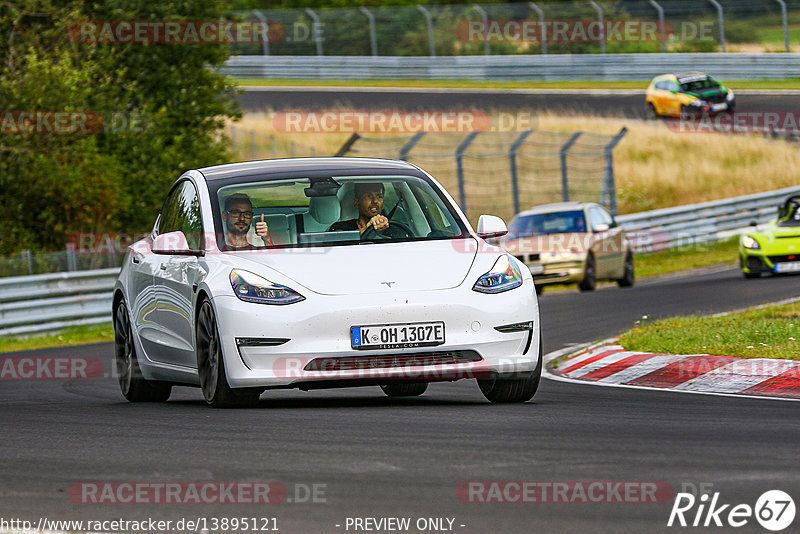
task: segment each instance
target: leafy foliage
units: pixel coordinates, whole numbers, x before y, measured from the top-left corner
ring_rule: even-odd
[[[0,34],[9,37],[0,41],[0,57],[7,58],[0,66],[0,100],[5,110],[43,112],[69,111],[98,113],[103,119],[102,131],[87,133],[0,133],[0,253],[27,248],[37,250],[61,248],[72,233],[116,231],[137,232],[151,228],[169,186],[182,171],[229,160],[229,141],[220,133],[226,119],[239,117],[233,86],[213,70],[229,56],[226,44],[88,43],[71,40],[70,24],[83,21],[141,21],[218,20],[231,7],[223,1],[187,1],[165,4],[142,1],[93,0],[86,1],[12,0],[0,5]]]

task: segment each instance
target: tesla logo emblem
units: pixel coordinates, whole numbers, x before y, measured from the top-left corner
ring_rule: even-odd
[[[389,288],[393,287],[391,286],[396,282],[385,281],[379,283],[384,284]]]

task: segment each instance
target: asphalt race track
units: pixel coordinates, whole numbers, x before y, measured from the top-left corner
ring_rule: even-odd
[[[485,110],[525,110],[529,112],[574,113],[619,117],[645,118],[644,92],[645,82],[641,91],[631,90],[611,90],[593,91],[571,90],[546,90],[414,89],[325,87],[249,87],[238,97],[243,109],[247,113],[267,110],[315,110],[336,108],[366,110]],[[737,112],[800,112],[800,91],[738,91],[733,87],[737,102]]]
[[[395,400],[385,397],[377,387],[307,392],[293,391],[265,392],[258,407],[244,410],[215,410],[205,407],[199,389],[177,388],[167,405],[132,405],[123,400],[113,377],[90,380],[0,380],[0,418],[4,434],[0,444],[0,499],[4,517],[86,520],[106,519],[275,517],[281,533],[343,532],[348,517],[452,518],[455,533],[581,532],[628,533],[732,530],[666,527],[672,503],[471,503],[458,500],[456,488],[466,481],[652,481],[669,483],[676,493],[686,484],[711,484],[721,503],[753,505],[766,490],[781,489],[799,499],[798,448],[800,441],[800,403],[612,388],[544,380],[536,397],[524,405],[489,405],[473,381],[433,385],[422,398]],[[693,312],[717,312],[800,295],[800,277],[744,280],[736,269],[730,269],[692,277],[642,283],[631,289],[603,288],[593,293],[545,292],[540,301],[546,351],[618,333],[643,316],[660,317]],[[70,487],[81,482],[183,482],[208,481],[277,481],[287,487],[289,500],[302,500],[307,486],[323,484],[324,492],[317,503],[286,502],[273,505],[77,504],[70,499]],[[96,356],[110,369],[110,343],[73,348],[40,350],[25,355]],[[739,532],[764,532],[753,518]]]

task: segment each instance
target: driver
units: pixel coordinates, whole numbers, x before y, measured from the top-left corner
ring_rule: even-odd
[[[386,216],[382,214],[384,207],[384,187],[382,183],[356,183],[354,189],[355,193],[354,206],[358,211],[359,215],[357,219],[335,222],[327,231],[337,231],[358,230],[363,234],[370,227],[377,231],[388,228],[389,224],[389,220]]]

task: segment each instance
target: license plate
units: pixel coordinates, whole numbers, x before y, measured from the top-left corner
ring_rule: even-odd
[[[779,273],[796,272],[800,272],[800,261],[796,261],[794,262],[788,262],[776,263],[774,267],[774,272]]]
[[[532,265],[530,266],[529,267],[530,271],[533,275],[542,274],[544,273],[544,265]]]
[[[443,322],[422,322],[424,323],[394,324],[357,326],[351,327],[351,340],[352,348],[360,350],[406,348],[441,345],[445,342],[445,330]]]
[[[728,109],[728,104],[726,103],[718,103],[720,104],[715,104],[711,106],[711,110],[714,111],[723,111]]]

